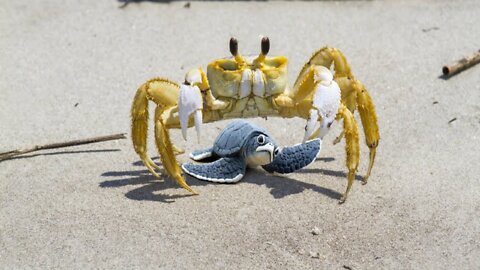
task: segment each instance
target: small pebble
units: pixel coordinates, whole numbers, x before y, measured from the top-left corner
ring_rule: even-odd
[[[311,258],[319,258],[319,253],[317,252],[310,251],[309,253]]]
[[[319,228],[318,227],[314,227],[311,232],[313,235],[319,235],[321,232]]]

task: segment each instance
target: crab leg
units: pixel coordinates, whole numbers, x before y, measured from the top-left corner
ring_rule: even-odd
[[[144,164],[153,175],[159,178],[159,175],[154,171],[160,169],[152,160],[148,155],[147,150],[148,113],[148,101],[151,100],[163,108],[176,106],[178,98],[178,85],[168,80],[159,78],[154,78],[141,85],[137,91],[132,106],[131,111],[132,125],[131,129],[132,135],[132,141],[136,152]]]
[[[181,168],[176,159],[174,153],[170,138],[168,131],[163,123],[162,116],[163,112],[163,108],[159,106],[155,112],[155,140],[158,151],[159,151],[162,164],[170,176],[175,179],[180,186],[194,194],[198,194],[187,184],[181,173]]]
[[[373,167],[376,154],[376,148],[378,145],[380,137],[374,105],[366,89],[359,81],[354,78],[349,65],[345,57],[341,51],[335,48],[324,47],[312,55],[308,62],[304,65],[294,86],[300,88],[306,78],[313,67],[317,66],[321,66],[329,68],[333,65],[335,73],[334,78],[340,87],[342,103],[353,113],[358,108],[365,135],[366,143],[370,151],[368,169],[362,184],[366,184],[371,173]],[[333,142],[337,143],[343,138],[343,132]]]
[[[367,173],[364,178],[363,184],[366,184],[371,173],[375,158],[376,154],[376,148],[378,145],[380,136],[377,122],[377,118],[372,100],[368,93],[364,87],[359,81],[355,80],[353,86],[357,93],[357,100],[358,108],[360,115],[365,134],[366,143],[370,150],[369,159],[369,165]]]
[[[182,151],[171,144],[168,131],[164,123],[169,121],[179,123],[178,118],[169,117],[165,118],[166,115],[171,115],[174,111],[178,110],[178,103],[180,88],[178,84],[165,79],[155,78],[145,83],[138,89],[133,102],[131,111],[132,123],[132,139],[135,150],[145,165],[152,174],[158,178],[160,177],[154,170],[161,170],[151,159],[147,153],[148,106],[148,101],[153,101],[157,106],[155,113],[155,142],[161,157],[162,164],[168,175],[175,179],[180,186],[197,195],[186,183],[181,174],[181,170],[175,157],[175,152]]]
[[[359,156],[360,152],[359,145],[359,139],[358,128],[356,124],[352,113],[341,103],[336,119],[338,120],[343,119],[343,127],[345,135],[346,141],[346,164],[349,171],[347,177],[348,181],[346,190],[341,199],[340,200],[341,203],[345,202],[348,194],[351,189],[358,166],[359,162]]]
[[[376,154],[376,148],[378,145],[380,137],[375,108],[371,98],[364,86],[358,80],[346,78],[339,78],[338,82],[342,91],[342,96],[345,96],[346,103],[345,104],[353,114],[354,109],[357,108],[359,112],[365,135],[365,141],[370,150],[369,159],[369,164],[368,169],[362,184],[366,184],[371,173],[373,167]]]
[[[336,48],[325,47],[314,53],[307,63],[303,67],[294,85],[295,88],[299,87],[303,79],[312,66],[322,66],[328,68],[334,63],[335,78],[342,76],[352,76],[351,71],[349,66],[344,55]]]

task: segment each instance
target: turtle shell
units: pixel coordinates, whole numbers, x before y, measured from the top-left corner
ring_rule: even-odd
[[[230,156],[235,155],[241,150],[245,143],[250,137],[253,133],[259,133],[264,134],[268,136],[266,132],[262,129],[246,121],[242,120],[235,120],[228,124],[222,131],[218,136],[215,141],[213,148],[213,152],[219,156]]]

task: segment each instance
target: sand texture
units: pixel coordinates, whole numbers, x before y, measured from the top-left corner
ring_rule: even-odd
[[[381,135],[376,163],[368,185],[360,185],[368,163],[368,151],[361,133],[361,162],[357,177],[347,202],[339,206],[338,201],[346,186],[346,175],[344,142],[334,146],[332,142],[342,129],[337,123],[323,141],[322,158],[303,170],[284,176],[272,176],[259,169],[250,170],[241,183],[230,185],[213,184],[187,178],[188,183],[201,195],[191,196],[170,179],[156,180],[142,165],[129,139],[35,153],[0,163],[0,269],[93,269],[166,269],[480,269],[480,66],[475,66],[447,80],[440,78],[442,66],[480,49],[480,1],[226,2],[192,2],[187,9],[184,1],[131,3],[124,8],[115,0],[93,1],[21,1],[0,2],[0,152],[27,146],[130,131],[129,110],[137,87],[150,78],[159,76],[182,82],[187,69],[206,66],[210,60],[229,55],[228,39],[237,36],[242,54],[257,54],[260,50],[259,35],[268,35],[271,41],[270,55],[283,55],[289,58],[289,81],[293,83],[301,67],[315,50],[327,45],[339,48],[344,52],[357,78],[365,84],[376,105]],[[301,142],[305,120],[269,118],[251,120],[267,130],[282,146]],[[194,128],[189,130],[189,140],[185,143],[179,130],[171,131],[173,141],[188,152],[211,144],[218,133],[228,122],[223,121],[204,125],[201,144],[197,144]],[[149,154],[154,157],[158,156],[149,130]],[[182,162],[188,161],[188,154],[177,157]]]

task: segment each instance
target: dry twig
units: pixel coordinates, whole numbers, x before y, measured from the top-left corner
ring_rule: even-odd
[[[12,158],[12,157],[41,150],[60,148],[80,145],[100,142],[112,140],[125,139],[127,134],[123,133],[113,135],[96,137],[92,138],[57,143],[42,145],[36,145],[33,147],[25,149],[19,149],[11,151],[0,153],[0,161]]]
[[[444,76],[449,77],[454,75],[470,67],[471,67],[480,62],[480,50],[475,53],[469,56],[463,58],[450,65],[442,67],[442,71],[444,75]]]

